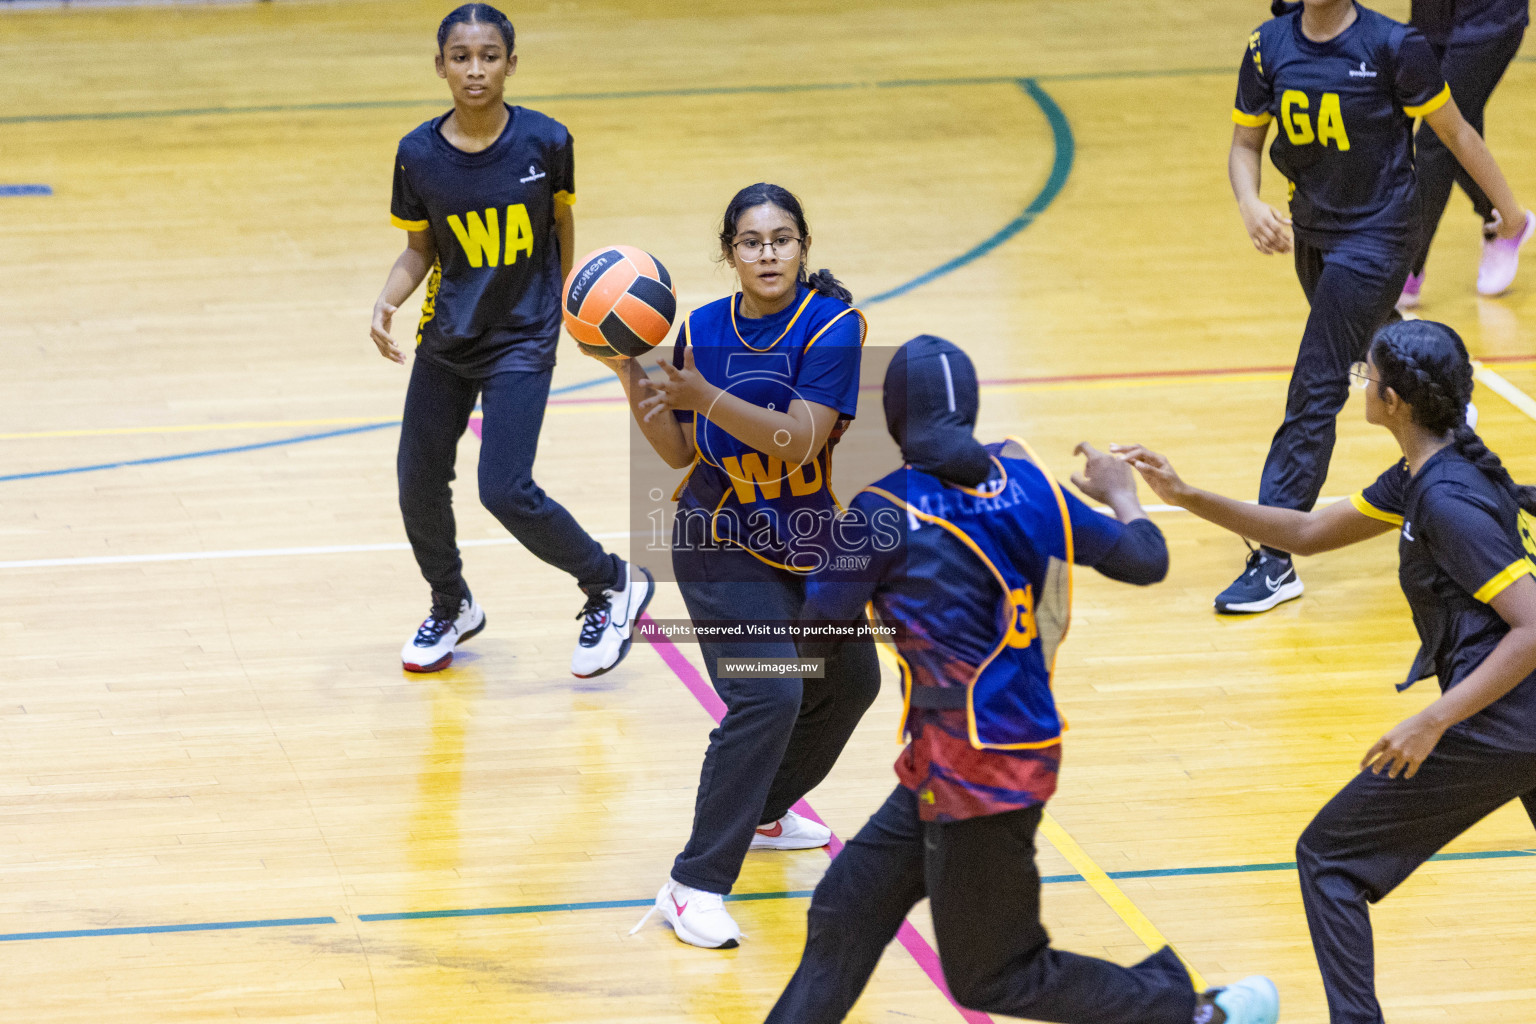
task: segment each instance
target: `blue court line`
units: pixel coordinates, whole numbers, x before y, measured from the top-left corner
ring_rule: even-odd
[[[632,899],[535,905],[368,914],[358,914],[358,920],[372,922],[512,915],[604,909],[650,907],[655,899]],[[733,894],[724,897],[725,901],[734,902],[805,898],[813,896],[813,890]]]
[[[908,293],[984,257],[1029,226],[1061,193],[1069,176],[1075,158],[1075,143],[1069,122],[1056,101],[1032,78],[980,78],[943,80],[944,84],[1010,83],[1022,89],[1039,106],[1051,129],[1054,153],[1051,171],[1040,191],[1017,217],[984,241],[952,259],[900,285],[864,300],[863,306],[877,304]],[[390,420],[356,427],[302,435],[253,444],[201,450],[156,457],[5,475],[0,475],[0,483],[231,454],[312,441],[396,426],[400,420]],[[617,380],[611,374],[552,389],[551,395],[564,394]],[[900,87],[908,85],[933,84],[941,80],[916,80],[877,83],[877,87]],[[743,87],[744,91],[774,91],[780,87]],[[675,92],[658,91],[624,95],[679,95]],[[857,88],[855,84],[835,88]]]
[[[0,482],[67,475],[134,466],[155,464],[228,454],[239,453],[371,431],[399,425],[401,421],[392,420],[323,432],[302,435],[263,442],[130,460],[16,474],[0,475]]]
[[[39,196],[50,196],[54,193],[51,186],[44,184],[0,184],[0,197]]]
[[[133,466],[154,464],[251,451],[371,431],[400,425],[401,420],[388,420],[358,426],[243,445],[201,450],[147,458],[6,475],[0,475],[0,482],[67,475]],[[588,388],[617,378],[604,377],[551,389],[551,396]]]
[[[49,939],[153,934],[222,930],[307,926],[337,923],[333,916],[218,922],[176,925],[138,926],[0,934],[0,941],[21,941]]]
[[[63,938],[93,937],[337,924],[332,916],[300,918],[29,932],[0,934],[0,942]],[[359,921],[369,923],[435,919],[465,918],[649,907],[654,899],[633,899],[365,914],[356,915]],[[1272,862],[1233,865],[1117,871],[1106,872],[1113,879],[1163,878],[1295,871],[1296,862]],[[1430,861],[1461,861],[1536,857],[1536,848],[1433,854]],[[728,894],[724,900],[731,902],[766,901],[812,897],[813,890]],[[1041,876],[1042,885],[1084,882],[1083,876],[1074,873]]]

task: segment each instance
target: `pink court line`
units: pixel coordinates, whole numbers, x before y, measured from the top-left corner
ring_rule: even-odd
[[[717,723],[721,721],[727,710],[722,700],[697,669],[676,646],[658,631],[650,634],[649,641],[663,661]],[[994,1024],[990,1015],[962,1007],[955,999],[948,988],[937,952],[909,922],[904,921],[897,933],[897,940],[968,1024]],[[804,799],[794,805],[796,812],[821,824],[826,824]],[[836,857],[845,845],[834,833],[827,848],[829,857]],[[653,622],[647,613],[641,617],[641,622]]]

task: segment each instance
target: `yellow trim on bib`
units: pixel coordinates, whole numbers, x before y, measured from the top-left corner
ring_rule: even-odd
[[[573,206],[576,202],[576,197],[574,193],[562,190],[554,193],[553,198],[557,204],[568,206]]]
[[[390,220],[394,226],[408,231],[424,231],[429,229],[431,223],[427,220],[411,221],[405,220],[395,215],[391,214]]]
[[[1267,127],[1273,119],[1273,115],[1267,112],[1259,114],[1249,114],[1234,108],[1231,114],[1232,121],[1239,126],[1254,128]]]

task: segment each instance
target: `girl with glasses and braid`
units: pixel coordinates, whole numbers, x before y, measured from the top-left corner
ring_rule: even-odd
[[[1249,504],[1186,485],[1166,458],[1139,446],[1115,446],[1163,499],[1234,532],[1301,554],[1331,550],[1393,530],[1399,530],[1399,579],[1422,644],[1402,689],[1435,674],[1443,691],[1439,698],[1386,733],[1365,753],[1360,771],[1316,816],[1297,842],[1297,859],[1307,917],[1334,1024],[1380,1024],[1384,1018],[1374,990],[1374,962],[1368,904],[1379,901],[1447,843],[1504,804],[1518,797],[1536,821],[1536,488],[1518,485],[1465,420],[1474,373],[1461,338],[1444,324],[1415,320],[1393,324],[1376,333],[1365,364],[1354,371],[1366,389],[1366,419],[1393,432],[1404,458],[1350,500],[1310,512]]]
[[[838,509],[830,488],[831,447],[856,412],[865,324],[849,293],[827,270],[807,273],[811,237],[799,199],[782,187],[761,182],[741,190],[727,206],[718,240],[720,258],[734,269],[741,291],[692,311],[679,332],[674,358],[653,378],[634,360],[605,360],[619,376],[640,429],[667,465],[689,471],[678,489],[672,563],[712,684],[728,710],[705,751],[691,835],[654,903],[683,942],[707,948],[735,948],[742,934],[721,899],[730,892],[749,849],[792,850],[826,846],[831,836],[828,828],[791,810],[830,770],[879,688],[879,665],[870,637],[843,645],[825,661],[824,678],[803,678],[799,671],[765,678],[728,675],[720,663],[729,659],[797,659],[796,643],[789,629],[801,613],[808,575],[821,568],[828,548],[821,533]]]

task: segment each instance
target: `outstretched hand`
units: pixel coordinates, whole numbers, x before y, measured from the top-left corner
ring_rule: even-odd
[[[637,406],[643,413],[645,423],[664,410],[706,412],[719,391],[696,370],[692,345],[685,348],[683,369],[677,369],[670,360],[663,360],[659,365],[665,375],[663,379],[649,381],[654,394],[642,400]]]
[[[1085,464],[1082,470],[1072,475],[1072,483],[1083,493],[1093,499],[1113,507],[1121,500],[1136,500],[1136,482],[1130,467],[1121,459],[1097,449],[1086,441],[1075,446],[1074,454],[1085,457]]]
[[[1136,470],[1158,496],[1168,503],[1182,506],[1191,489],[1179,476],[1167,458],[1140,445],[1115,445],[1110,446],[1113,454]]]

